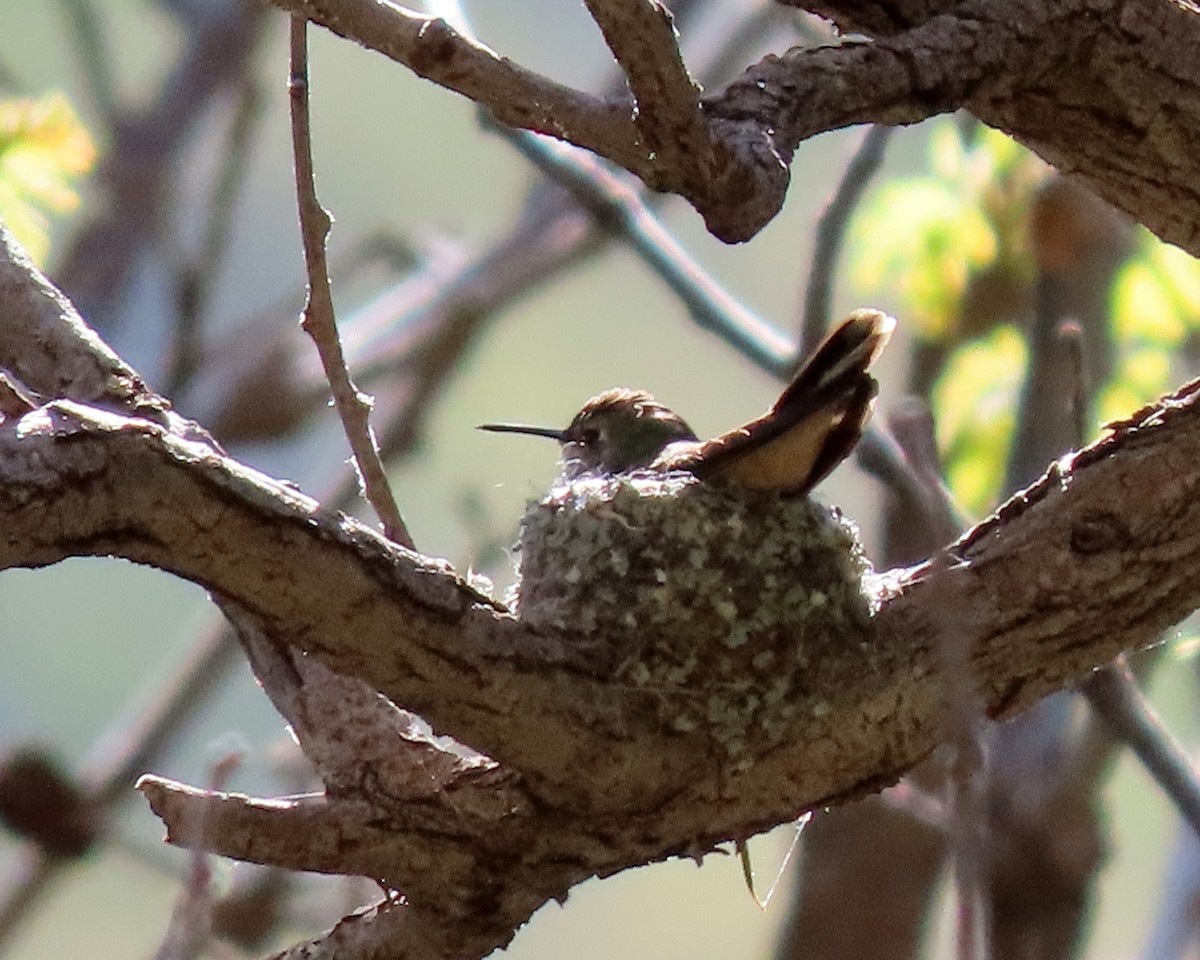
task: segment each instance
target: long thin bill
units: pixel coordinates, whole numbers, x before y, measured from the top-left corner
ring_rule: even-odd
[[[553,439],[561,443],[565,441],[564,431],[556,429],[517,424],[496,423],[479,425],[476,429],[492,432],[512,433],[543,437]]]

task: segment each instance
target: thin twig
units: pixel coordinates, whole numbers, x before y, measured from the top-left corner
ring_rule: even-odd
[[[249,170],[248,158],[260,105],[256,78],[247,74],[242,76],[219,175],[205,206],[208,216],[198,254],[182,267],[176,281],[176,301],[178,309],[169,356],[169,366],[165,379],[165,394],[174,397],[200,370],[205,310],[221,258],[227,249],[232,228],[234,209],[240,188]]]
[[[788,374],[796,362],[796,348],[769,323],[748,309],[711,277],[676,241],[641,199],[635,186],[625,177],[602,165],[594,156],[552,140],[498,125],[495,130],[547,175],[568,187],[604,226],[617,231],[682,301],[699,327],[714,333],[762,368],[782,377]]]
[[[98,16],[93,0],[60,0],[80,63],[83,69],[85,82],[82,87],[91,98],[101,116],[110,124],[118,120],[118,111],[111,52],[107,42],[105,30],[105,18]]]
[[[314,341],[333,394],[334,403],[353,453],[366,498],[381,521],[385,535],[394,542],[411,549],[414,545],[392,493],[369,423],[371,400],[354,386],[348,371],[336,325],[325,254],[325,243],[331,224],[329,214],[321,206],[316,196],[311,149],[311,137],[308,99],[307,22],[302,16],[292,16],[290,23],[290,70],[289,93],[299,216],[309,282],[301,326]]]
[[[1094,673],[1081,689],[1093,709],[1110,725],[1114,734],[1129,746],[1196,833],[1200,837],[1200,773],[1192,764],[1187,754],[1169,732],[1141,693],[1123,657],[1115,663]]]
[[[833,284],[839,255],[850,218],[864,195],[868,185],[881,166],[886,148],[894,128],[883,126],[872,126],[867,131],[847,164],[842,178],[821,215],[815,228],[813,257],[805,294],[800,334],[801,356],[806,356],[814,350],[826,333],[830,318]]]

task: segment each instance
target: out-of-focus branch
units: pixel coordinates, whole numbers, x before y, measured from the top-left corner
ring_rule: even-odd
[[[202,361],[206,310],[232,231],[234,210],[240,186],[250,167],[248,155],[254,129],[259,117],[259,95],[255,80],[244,76],[236,100],[219,171],[206,207],[207,215],[198,251],[179,266],[175,279],[175,297],[177,308],[163,392],[174,398],[199,370]]]
[[[165,683],[155,682],[152,694],[97,740],[79,772],[75,788],[84,796],[83,805],[92,812],[94,831],[103,832],[107,813],[128,795],[130,785],[166,747],[224,676],[236,650],[230,630],[222,624],[206,629]],[[29,908],[34,906],[46,886],[73,861],[31,845],[20,868],[0,884],[0,945],[15,932]]]
[[[769,323],[749,310],[711,277],[665,229],[631,183],[589,155],[552,140],[502,128],[497,131],[545,173],[569,188],[600,224],[616,232],[668,286],[689,311],[699,327],[711,331],[766,370],[782,376],[795,366],[796,348]]]
[[[1131,748],[1192,828],[1200,836],[1200,776],[1185,752],[1166,729],[1140,691],[1132,674],[1123,662],[1098,671],[1082,688],[1091,706],[1110,727],[1114,735]]]
[[[141,253],[160,241],[162,228],[171,209],[170,189],[180,151],[190,147],[190,134],[217,97],[245,80],[268,11],[256,0],[236,0],[205,16],[192,18],[184,23],[185,42],[181,54],[151,105],[141,110],[123,109],[109,118],[111,143],[100,163],[95,180],[106,196],[103,213],[84,226],[63,257],[55,276],[90,322],[103,330],[117,319],[112,312]]]
[[[110,119],[115,116],[117,101],[111,51],[108,47],[104,19],[98,15],[93,0],[60,0],[72,40],[79,54],[79,61],[85,74],[86,81],[84,89],[94,102],[99,112]]]
[[[868,129],[852,156],[834,193],[819,219],[814,233],[814,251],[805,294],[800,329],[800,356],[807,356],[814,350],[828,331],[830,316],[834,273],[846,229],[853,213],[882,162],[892,128],[875,126]]]

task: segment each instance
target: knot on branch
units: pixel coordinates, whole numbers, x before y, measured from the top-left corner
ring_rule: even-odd
[[[1070,542],[1072,550],[1078,553],[1087,555],[1122,549],[1131,541],[1131,534],[1121,518],[1107,511],[1088,511],[1075,521],[1070,532]]]

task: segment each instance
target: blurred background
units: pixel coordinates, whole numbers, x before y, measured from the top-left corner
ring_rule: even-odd
[[[314,148],[318,195],[336,219],[329,247],[339,319],[358,383],[377,397],[376,422],[401,507],[419,549],[508,587],[519,516],[556,475],[554,444],[477,432],[474,425],[500,419],[562,427],[589,396],[615,384],[648,388],[708,437],[756,416],[773,403],[782,382],[741,347],[707,331],[622,228],[602,224],[482,120],[474,105],[318,28],[310,30]],[[57,0],[6,6],[0,48],[0,215],[103,337],[157,389],[215,433],[234,456],[370,520],[354,496],[346,445],[327,400],[315,354],[295,322],[305,294],[287,116],[285,16],[244,0]],[[1200,275],[1193,260],[1155,242],[1009,141],[962,116],[891,132],[839,131],[801,145],[786,210],[755,240],[735,248],[719,244],[680,200],[642,196],[710,280],[792,344],[857,306],[879,306],[900,318],[900,336],[881,361],[878,415],[918,473],[941,474],[968,523],[1101,426],[1194,375]],[[151,957],[162,943],[191,866],[131,787],[144,770],[203,785],[227,756],[239,757],[226,787],[267,797],[308,788],[306,775],[288,736],[200,588],[121,561],[90,560],[0,575],[0,763],[47,765],[104,796],[102,827],[51,859],[10,830],[0,832],[0,957]],[[937,756],[905,791],[813,819],[765,911],[747,893],[735,855],[656,865],[576,888],[565,905],[546,905],[512,943],[509,957],[951,956],[953,906],[945,877],[943,830],[914,811],[941,790]],[[1007,845],[996,887],[1027,894],[994,903],[998,926],[1011,925],[1012,956],[1195,956],[1196,855],[1172,807],[1129,754],[1107,740],[1078,700],[1065,694],[988,738],[994,766],[987,807]],[[372,885],[325,878],[263,879],[264,871],[216,863],[216,890],[229,895],[212,956],[254,955],[310,936],[377,896]],[[618,90],[613,61],[581,4],[474,1],[460,10],[483,43],[526,66],[588,91]],[[675,2],[688,65],[713,88],[764,54],[837,39],[819,19],[761,2]],[[892,487],[886,456],[842,466],[816,493],[857,520],[877,568],[917,563],[954,533]],[[1132,662],[1175,736],[1194,742],[1196,678],[1189,632]],[[761,894],[784,864],[797,831],[787,826],[751,844]]]

